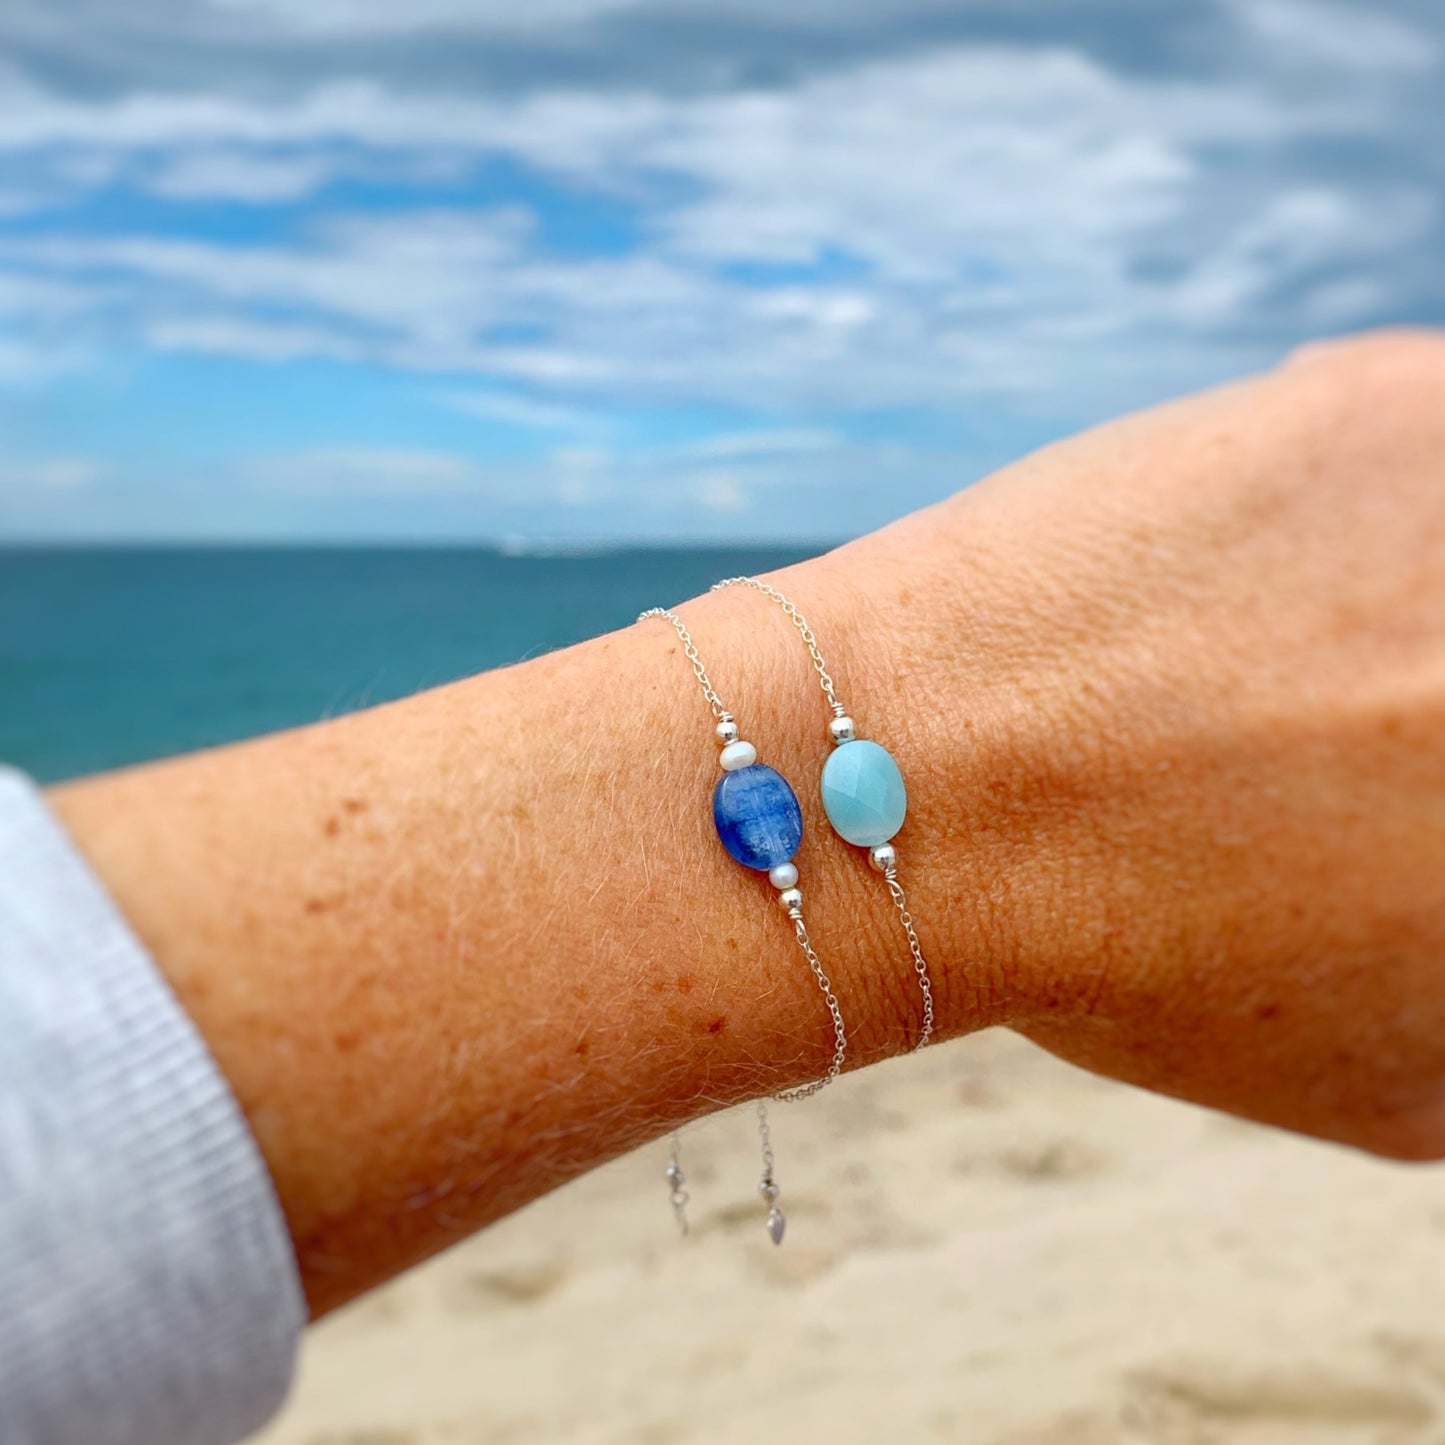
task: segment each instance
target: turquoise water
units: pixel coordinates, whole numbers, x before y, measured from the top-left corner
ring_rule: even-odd
[[[336,715],[586,638],[628,623],[643,607],[693,596],[721,576],[779,567],[816,551],[757,548],[617,551],[593,555],[510,555],[492,549],[0,549],[0,757],[47,781],[167,755]]]

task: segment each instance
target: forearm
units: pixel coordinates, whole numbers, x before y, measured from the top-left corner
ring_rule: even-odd
[[[708,797],[717,775],[710,716],[671,630],[657,622],[340,721],[58,789],[52,799],[200,1025],[254,1127],[284,1203],[314,1310],[322,1311],[583,1170],[710,1108],[814,1076],[827,1062],[832,1037],[820,997],[767,882],[728,860],[713,831]],[[853,1064],[906,1048],[917,1026],[916,990],[887,898],[858,855],[821,824],[815,781],[826,748],[825,713],[795,635],[757,596],[703,598],[685,609],[716,680],[760,754],[796,782],[809,823],[799,861],[811,932],[842,997]],[[915,812],[901,839],[907,878],[935,958],[941,1032],[958,1032],[984,1020],[995,992],[968,923],[973,883],[941,869],[954,784],[934,788],[933,701],[911,697],[843,584],[886,587],[893,549],[873,544],[859,564],[811,563],[788,580],[806,600],[873,735],[893,740],[914,784]]]
[[[899,859],[934,977],[940,1037],[1004,1021],[1091,1068],[1270,1122],[1410,1157],[1445,1151],[1445,889],[1445,499],[1440,411],[1445,346],[1431,338],[1384,338],[1108,427],[1044,452],[932,509],[777,578],[810,618],[860,730],[893,750],[910,785]],[[710,716],[672,631],[654,621],[552,656],[331,724],[60,790],[54,801],[198,1021],[251,1120],[286,1206],[313,1307],[325,1309],[582,1170],[709,1108],[816,1076],[831,1052],[827,1013],[766,883],[732,864],[714,837],[707,798],[717,774]],[[816,791],[828,721],[807,657],[786,619],[757,594],[732,590],[684,607],[712,675],[751,742],[798,787],[809,826],[798,858],[810,928],[845,1009],[852,1065],[904,1049],[917,1034],[919,999],[892,906],[858,853],[821,823]]]

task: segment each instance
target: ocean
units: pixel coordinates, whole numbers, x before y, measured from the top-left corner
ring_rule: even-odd
[[[814,554],[818,548],[635,549],[549,555],[492,549],[256,548],[0,548],[0,758],[46,782],[143,761],[342,714],[625,626],[646,606],[684,600],[724,575],[769,570]]]

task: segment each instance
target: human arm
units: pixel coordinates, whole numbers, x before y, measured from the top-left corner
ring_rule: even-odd
[[[935,977],[940,1037],[1007,1022],[1086,1066],[1254,1117],[1399,1155],[1441,1153],[1445,996],[1437,965],[1445,939],[1445,495],[1442,343],[1424,337],[1372,339],[1052,447],[947,502],[777,579],[808,613],[864,732],[893,748],[911,785],[899,855]],[[827,1061],[829,1034],[821,1005],[765,883],[733,866],[713,838],[706,800],[716,769],[708,717],[673,637],[660,622],[316,728],[56,789],[51,800],[165,971],[234,1087],[278,1184],[314,1312],[328,1308],[578,1172],[706,1109],[811,1076]],[[797,782],[812,825],[799,858],[811,929],[840,989],[858,1063],[904,1048],[917,1022],[912,980],[886,898],[855,852],[820,827],[810,785],[827,747],[808,661],[784,621],[755,596],[724,593],[684,608],[716,681],[763,758]]]

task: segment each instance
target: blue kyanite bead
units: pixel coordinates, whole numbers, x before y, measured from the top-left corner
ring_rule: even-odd
[[[791,860],[800,845],[803,827],[801,809],[794,790],[780,774],[766,765],[755,764],[724,773],[717,783],[713,800],[714,819],[719,837],[732,857],[747,868],[764,871]]]
[[[906,813],[907,795],[900,769],[888,751],[875,742],[857,739],[837,746],[824,765],[821,784],[823,806],[834,829],[847,841],[870,848],[888,841],[901,829]]]

